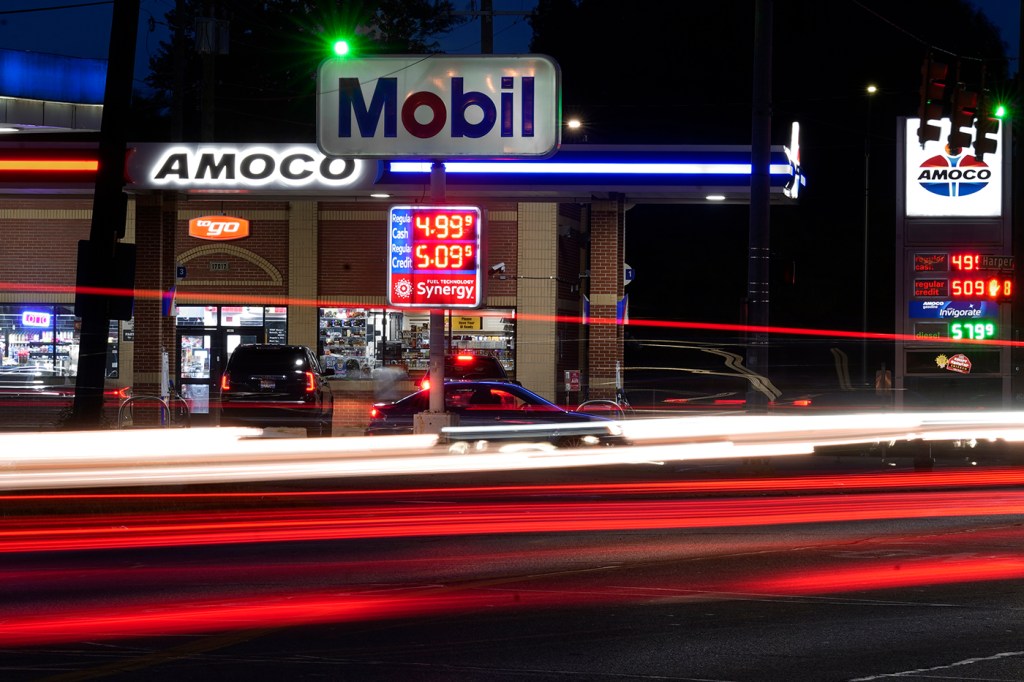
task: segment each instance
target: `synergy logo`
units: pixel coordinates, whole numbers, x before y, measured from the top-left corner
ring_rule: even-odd
[[[993,173],[987,164],[971,155],[961,152],[956,155],[950,154],[950,149],[947,144],[945,154],[934,156],[924,161],[920,166],[917,180],[924,189],[939,196],[950,197],[966,196],[982,190],[988,185]]]

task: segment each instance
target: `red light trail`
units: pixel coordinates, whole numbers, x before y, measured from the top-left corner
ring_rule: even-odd
[[[787,552],[785,563],[770,562],[764,574],[733,575],[680,567],[654,585],[633,584],[629,567],[672,566],[679,560],[714,559],[715,554],[686,534],[618,540],[602,532],[696,530],[880,520],[1024,515],[1024,490],[1004,489],[1021,484],[1024,471],[1006,470],[768,478],[762,479],[511,486],[236,493],[5,495],[0,498],[7,515],[0,526],[0,551],[10,557],[0,572],[1,589],[19,598],[0,607],[0,644],[4,647],[170,635],[476,613],[484,611],[643,603],[670,599],[702,600],[785,597],[1024,578],[1024,556],[1002,551],[979,556],[971,544],[1014,545],[1020,530],[1009,524],[972,533],[940,534],[925,541],[942,545],[945,557],[915,556],[852,562],[838,554],[807,570],[789,542],[750,535],[732,539],[722,558],[755,550]],[[63,552],[304,542],[431,537],[456,541],[460,536],[577,533],[570,552],[556,542],[492,551],[454,544],[439,558],[435,545],[388,545],[384,556],[362,554],[350,560],[297,559],[275,548],[267,560],[180,561],[169,557],[152,563],[102,565],[97,555],[69,556]],[[458,575],[483,566],[496,577],[438,587],[438,574]],[[175,506],[186,511],[102,513],[120,505]],[[833,538],[802,541],[802,547],[848,545]],[[100,602],[113,585],[120,591],[117,606]],[[896,546],[923,540],[913,534],[889,537]],[[49,595],[58,590],[76,596],[55,606]],[[83,505],[95,514],[71,514],[54,511]],[[769,493],[784,494],[743,498],[722,495]],[[704,496],[679,499],[643,499],[668,495]],[[508,565],[531,565],[507,576]],[[875,540],[857,544],[871,554]],[[46,608],[33,608],[33,599],[46,600]],[[318,588],[298,587],[311,580]],[[981,485],[985,490],[956,490]]]
[[[631,318],[627,326],[638,328],[720,331],[746,334],[754,332],[787,336],[804,336],[892,341],[897,340],[920,343],[948,344],[950,339],[918,337],[912,334],[901,335],[889,333],[779,326],[767,326],[689,321],[651,320]],[[318,307],[321,303],[315,299],[234,293],[191,291],[177,293],[177,301],[181,305],[243,304]],[[170,296],[169,292],[159,290],[76,287],[72,285],[51,285],[32,283],[0,282],[0,290],[24,293],[56,293],[72,295],[76,292],[110,296],[132,296],[143,299],[162,300]],[[517,313],[517,319],[583,325],[581,324],[618,326],[620,322],[615,318],[590,317]],[[989,339],[958,339],[957,344],[1024,347],[1024,341]],[[341,307],[366,307],[366,303],[338,301],[331,304]],[[437,309],[432,312],[445,312],[446,309]],[[390,310],[385,306],[379,307],[384,310]]]
[[[508,534],[620,531],[763,526],[781,524],[835,523],[852,521],[1024,514],[1024,491],[923,492],[908,496],[892,493],[870,493],[838,497],[827,495],[787,498],[611,501],[607,502],[440,503],[428,505],[403,505],[357,506],[308,510],[273,510],[119,514],[96,516],[57,515],[6,520],[0,530],[0,553],[14,553],[279,542]]]

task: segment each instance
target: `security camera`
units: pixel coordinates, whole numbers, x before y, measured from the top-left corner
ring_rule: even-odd
[[[490,272],[492,275],[495,274],[504,273],[506,269],[506,265],[504,262],[500,262],[495,264],[490,267]]]

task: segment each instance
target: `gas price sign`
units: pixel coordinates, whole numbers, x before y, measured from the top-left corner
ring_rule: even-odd
[[[396,307],[449,308],[476,308],[482,306],[481,249],[482,230],[481,211],[478,207],[452,206],[395,206],[389,210],[388,303]]]
[[[955,321],[949,323],[949,338],[955,340],[987,340],[996,338],[997,334],[997,326],[994,322],[982,320],[980,321]]]
[[[944,253],[914,253],[913,297],[948,297],[959,300],[968,299],[974,300],[1009,301],[1014,297],[1014,259],[1013,255],[987,254],[970,251],[956,251]]]

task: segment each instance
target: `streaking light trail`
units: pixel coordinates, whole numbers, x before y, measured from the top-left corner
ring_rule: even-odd
[[[309,510],[221,511],[212,517],[207,513],[106,514],[95,518],[53,515],[8,522],[0,530],[0,553],[9,553],[329,540],[494,534],[589,532],[653,529],[689,529],[728,526],[743,527],[801,523],[829,523],[899,518],[903,519],[1024,514],[1024,491],[920,493],[907,497],[886,493],[845,496],[813,496],[794,499],[777,498],[580,502],[471,503],[363,506]]]

